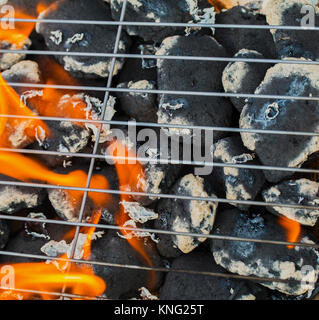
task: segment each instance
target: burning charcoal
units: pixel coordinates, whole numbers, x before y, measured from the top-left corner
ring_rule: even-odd
[[[262,287],[258,287],[254,284],[249,284],[244,281],[207,275],[196,275],[184,273],[169,272],[166,277],[164,284],[161,289],[159,296],[161,300],[253,300],[265,298],[266,294]],[[176,270],[180,269],[193,271],[218,273],[225,274],[225,270],[216,264],[213,258],[209,253],[203,252],[193,252],[174,259],[171,268]]]
[[[0,71],[2,71],[6,70],[10,68],[17,63],[22,60],[26,58],[26,54],[22,53],[2,53],[4,54],[0,54]],[[15,44],[13,44],[5,40],[0,41],[0,46],[1,50],[28,50],[31,45],[31,40],[27,38],[22,48],[19,47]]]
[[[12,214],[17,212],[23,209],[34,208],[42,204],[45,197],[45,193],[43,189],[38,188],[34,188],[9,185],[0,185],[0,213]],[[0,175],[2,181],[17,181],[12,178],[8,177],[9,176]]]
[[[227,199],[232,200],[254,200],[254,199],[261,189],[265,181],[264,175],[260,170],[246,169],[227,167],[221,168],[215,167],[213,170],[214,183],[218,186],[222,185]],[[245,148],[243,146],[240,137],[235,136],[219,140],[213,147],[214,162],[234,164],[258,164],[258,161],[254,160],[255,155]],[[238,205],[234,204],[242,209],[246,209],[247,205]]]
[[[46,223],[40,222],[42,220],[48,218],[42,213],[36,213],[32,212],[28,214],[27,218],[37,219],[41,220],[38,222],[30,222],[32,221],[25,222],[25,232],[29,235],[36,238],[43,238],[49,240],[50,240],[49,232],[46,228]]]
[[[160,1],[154,0],[129,0],[127,5],[126,16],[126,21],[141,22],[163,22],[186,23],[192,20],[198,9],[196,0],[186,0],[176,1],[164,0]],[[153,41],[160,42],[166,37],[178,34],[182,34],[184,32],[183,28],[173,27],[150,27],[130,26],[126,26],[126,30],[130,36],[138,36],[142,38],[146,41]],[[123,2],[120,0],[111,0],[111,9],[113,18],[118,21],[119,19]]]
[[[236,28],[216,28],[214,36],[219,43],[224,46],[227,51],[232,55],[234,55],[241,49],[255,50],[267,58],[272,58],[276,57],[276,52],[274,42],[271,34],[269,30]],[[228,10],[220,13],[216,15],[216,24],[255,25],[267,25],[266,20],[264,16],[254,11],[242,6],[236,6]]]
[[[81,205],[81,201],[75,201],[74,197],[66,190],[60,189],[48,189],[48,194],[51,204],[55,210],[58,215],[64,220],[73,221],[77,221],[78,219]],[[110,189],[117,189],[118,185],[116,173],[113,167],[109,166],[105,166],[103,170],[95,171],[94,174],[98,174],[102,175],[106,177],[110,186]],[[108,201],[102,209],[104,210],[105,217],[109,216],[109,220],[113,216],[114,216],[118,209],[118,206],[114,203],[119,200],[115,197]],[[93,210],[97,207],[89,197],[86,202],[86,206],[84,212],[84,218],[90,217]],[[79,169],[83,169],[88,170],[83,165],[79,164],[71,167],[63,168],[58,168],[56,171],[64,174],[72,172]]]
[[[134,157],[137,153],[137,157],[145,159],[144,161],[138,161],[143,169],[141,169],[142,172],[138,173],[136,177],[132,177],[136,183],[128,185],[126,191],[147,193],[154,194],[166,193],[171,186],[175,183],[181,170],[181,165],[158,163],[160,159],[167,160],[176,160],[175,155],[170,154],[172,149],[160,143],[161,139],[157,139],[157,144],[153,144],[153,142],[141,144],[140,142],[133,141],[132,133],[128,134],[126,128],[121,131],[123,134],[122,138],[116,137],[115,139],[130,152],[130,156]],[[157,201],[160,198],[153,196],[148,196],[132,195],[132,199],[137,201],[141,204],[145,206],[149,205]],[[103,146],[101,153],[110,156],[114,150],[108,146],[105,149]],[[127,164],[122,164],[118,163],[119,170],[127,171]],[[116,131],[114,130],[112,135],[116,136]],[[162,132],[156,136],[158,138],[161,134],[165,135]],[[125,188],[127,186],[121,186]]]
[[[6,245],[9,239],[9,237],[10,231],[6,221],[4,220],[0,220],[0,249],[2,250]]]
[[[130,243],[139,245],[138,251],[133,248],[127,240],[120,238],[116,232],[110,231],[105,235],[92,243],[92,260],[97,261],[114,264],[141,266],[150,266],[145,260],[144,255],[147,256],[153,267],[163,267],[163,263],[160,258],[153,244],[146,241],[141,241],[137,244],[135,241]],[[105,280],[107,287],[105,294],[107,298],[114,299],[125,299],[130,298],[138,293],[138,288],[145,287],[152,292],[159,288],[160,283],[161,285],[162,274],[157,272],[153,272],[135,269],[131,269],[118,267],[93,265],[93,268],[96,275],[101,277]]]
[[[272,203],[292,204],[310,206],[316,206],[319,202],[319,184],[313,181],[306,179],[300,179],[298,180],[293,180],[285,181],[264,191],[263,192],[263,197],[266,202]],[[290,219],[298,222],[304,225],[313,226],[315,225],[319,216],[319,210],[304,209],[281,207],[276,206],[272,207],[267,207],[268,210],[273,213],[283,215]]]
[[[44,229],[40,230],[37,230],[38,232],[31,231],[30,223],[26,223],[29,225],[25,226],[25,230],[23,230],[13,237],[11,237],[5,249],[9,252],[14,252],[24,254],[42,255],[46,254],[40,249],[45,246],[48,246],[47,243],[53,240],[57,242],[63,241],[66,234],[72,230],[72,227],[55,224],[46,224]],[[0,263],[9,263],[32,262],[37,262],[44,261],[39,259],[28,257],[24,257],[8,256],[0,255]],[[37,217],[41,220],[42,218],[46,218],[46,216],[37,214],[37,216],[32,217]],[[31,223],[34,229],[36,223]],[[38,224],[42,224],[40,221]]]
[[[315,101],[311,101],[287,99],[257,99],[253,98],[248,100],[241,114],[240,123],[240,128],[247,129],[277,130],[290,131],[298,131],[317,132],[319,124],[319,114],[318,103]],[[244,145],[249,149],[257,154],[262,164],[270,166],[287,167],[295,168],[301,166],[311,154],[319,150],[318,137],[266,134],[241,132],[241,135]],[[319,92],[319,66],[314,66],[282,64],[278,64],[268,70],[264,80],[256,90],[254,94],[263,94],[297,96],[317,96]],[[271,182],[277,182],[283,178],[291,176],[292,172],[285,172],[274,170],[265,170],[264,173],[267,180]]]
[[[228,100],[221,97],[161,94],[159,100],[158,123],[167,124],[211,126],[231,126],[232,107]],[[225,68],[225,63],[221,62],[195,61],[171,60],[163,60],[159,59],[157,63],[158,71],[158,89],[163,90],[201,91],[208,92],[218,92],[222,91],[221,77],[223,69]],[[193,36],[184,37],[180,36],[173,36],[165,39],[156,54],[162,55],[208,56],[225,57],[225,50],[212,37],[206,36],[199,37]],[[170,135],[191,135],[190,129],[183,129],[169,128],[168,131]],[[218,139],[221,135],[221,132],[214,133],[214,138]]]
[[[120,103],[121,108],[126,114],[139,121],[144,122],[157,122],[157,110],[156,95],[149,93],[127,92],[123,92],[121,93],[117,93]],[[145,80],[141,80],[136,82],[122,83],[117,86],[119,88],[142,90],[155,90],[155,83]]]
[[[43,24],[39,23],[37,26],[37,32],[42,34],[49,49],[55,51],[80,52],[86,53],[91,52],[102,53],[113,53],[115,40],[117,32],[117,27],[109,26],[85,25],[85,29],[82,24]],[[72,20],[75,17],[80,20],[91,20],[112,21],[111,12],[108,4],[98,0],[90,0],[89,6],[86,0],[65,0],[56,2],[56,6],[52,6],[40,14],[39,18],[44,19],[68,19]],[[60,55],[56,57],[66,70],[81,77],[85,76],[91,78],[108,77],[110,70],[112,58],[98,57],[63,56]],[[119,45],[119,53],[126,53],[130,45],[130,41],[127,35],[123,32]],[[124,62],[123,59],[117,59],[115,65],[114,74],[117,74],[122,67]]]
[[[241,62],[230,62],[224,70],[222,78],[223,85],[225,92],[230,93],[253,94],[255,90],[264,78],[266,72],[269,67],[269,65],[259,63],[255,63]],[[233,57],[236,58],[263,59],[263,56],[259,53],[253,50],[242,49]],[[230,98],[233,104],[240,113],[245,105],[246,98]]]
[[[313,290],[315,281],[317,281],[319,269],[318,259],[319,255],[315,249],[307,247],[289,247],[282,245],[275,245],[260,243],[238,241],[220,240],[215,239],[211,241],[211,249],[216,262],[230,272],[242,275],[246,275],[276,279],[288,279],[292,281],[286,283],[280,282],[259,282],[263,285],[273,290],[277,290],[288,295],[300,295]],[[250,238],[261,240],[286,241],[286,231],[278,222],[276,217],[266,212],[262,214],[258,213],[249,214],[243,213],[236,209],[220,212],[217,216],[213,232],[217,235]],[[313,243],[307,233],[306,229],[302,229],[299,237],[303,243]]]
[[[180,232],[203,234],[209,234],[213,227],[217,207],[217,203],[214,202],[178,199],[161,199],[158,205],[157,210],[160,216],[155,222],[155,228],[157,229]],[[205,237],[199,238],[195,238],[188,236],[177,235],[172,236],[168,235],[159,235],[160,239],[157,245],[159,251],[162,256],[169,257],[176,257],[182,253],[188,253],[195,249],[200,243],[206,241]],[[180,179],[172,188],[169,194],[177,195],[201,197],[216,197],[208,190],[210,186],[205,186],[202,178],[189,174]]]
[[[305,30],[279,30],[271,29],[279,55],[282,57],[302,57],[310,59],[315,59],[319,58],[318,51],[319,51],[318,36],[316,31]],[[264,0],[262,11],[266,16],[267,21],[269,25],[294,26],[298,27],[298,29],[302,26],[302,20],[308,12],[303,12],[302,7],[311,5],[315,1],[303,0],[288,0],[281,2],[274,0]],[[315,13],[315,17],[314,26],[318,26],[319,22],[319,8],[316,6],[312,6]]]

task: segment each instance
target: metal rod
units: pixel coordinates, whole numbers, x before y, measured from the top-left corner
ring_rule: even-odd
[[[31,183],[16,181],[0,181],[0,185],[21,186],[26,187],[41,188],[48,189],[71,190],[77,191],[103,193],[117,195],[128,195],[133,196],[146,197],[172,199],[186,200],[197,201],[206,201],[220,203],[233,204],[248,205],[253,206],[276,207],[284,207],[297,209],[318,210],[319,208],[318,206],[310,206],[294,204],[273,203],[260,201],[244,200],[234,200],[221,198],[207,197],[200,197],[168,194],[140,192],[124,191],[105,189],[86,188],[65,186],[57,185],[53,185],[37,183]]]
[[[216,277],[230,278],[234,279],[249,280],[259,282],[269,282],[292,283],[300,283],[300,281],[290,279],[270,278],[266,277],[246,276],[234,274],[222,273],[211,272],[190,270],[184,269],[178,269],[155,267],[150,267],[134,265],[114,263],[105,262],[99,261],[95,261],[79,259],[71,259],[59,258],[47,256],[30,254],[14,252],[4,251],[0,251],[0,255],[9,256],[13,256],[27,258],[43,260],[52,260],[68,262],[81,263],[85,264],[96,265],[105,267],[120,268],[160,272],[168,272],[183,273],[188,274],[209,276]],[[307,282],[307,284],[311,284],[313,282]]]
[[[221,57],[193,56],[160,55],[144,54],[103,53],[95,52],[82,52],[60,51],[56,51],[50,50],[46,51],[42,50],[28,50],[6,49],[0,49],[0,53],[3,54],[9,53],[33,55],[47,55],[70,56],[93,57],[115,58],[136,59],[145,59],[168,60],[175,60],[198,61],[208,61],[231,62],[239,62],[272,64],[276,64],[281,63],[281,64],[312,65],[319,65],[319,61],[310,60],[278,59],[263,59],[243,58]]]
[[[142,94],[140,93],[156,94],[179,95],[201,96],[208,97],[224,97],[245,98],[268,99],[273,99],[277,100],[280,99],[284,100],[313,101],[319,101],[319,97],[309,96],[302,96],[280,95],[257,94],[235,93],[216,92],[186,91],[173,90],[143,89],[119,88],[114,88],[108,87],[104,88],[100,87],[82,86],[55,85],[24,83],[8,82],[1,85],[9,85],[12,87],[24,87],[43,88],[62,89],[69,90],[90,91],[115,92],[125,92],[127,93],[132,92]]]
[[[94,25],[117,26],[127,26],[150,27],[191,27],[214,28],[219,28],[242,29],[265,30],[283,30],[306,31],[319,31],[319,27],[288,26],[270,25],[257,25],[235,24],[219,24],[197,23],[186,23],[164,22],[146,22],[142,21],[138,22],[124,21],[111,21],[89,20],[63,19],[38,19],[16,18],[5,18],[6,22],[23,22],[34,23],[71,24]]]
[[[176,128],[193,130],[200,129],[206,131],[232,132],[235,133],[257,133],[262,134],[285,135],[308,136],[319,136],[319,132],[290,131],[280,130],[255,129],[233,128],[229,127],[207,126],[202,126],[170,124],[160,123],[142,122],[128,121],[106,120],[81,119],[75,118],[54,117],[42,116],[31,116],[17,115],[1,114],[0,112],[0,117],[10,118],[25,119],[30,119],[50,121],[66,121],[86,123],[106,124],[124,126],[150,127],[159,128]]]
[[[279,241],[264,239],[260,239],[240,237],[236,237],[224,235],[207,234],[187,232],[180,232],[168,230],[162,230],[150,228],[128,227],[122,227],[113,225],[103,224],[96,224],[81,222],[75,222],[59,220],[30,218],[27,217],[11,216],[0,214],[0,219],[12,221],[27,222],[38,222],[49,224],[53,224],[72,227],[89,227],[87,228],[96,227],[97,229],[114,230],[120,231],[122,230],[129,231],[144,232],[176,236],[181,236],[199,238],[203,238],[219,240],[236,241],[258,243],[273,245],[293,246],[313,248],[318,250],[319,244],[314,243],[298,242]]]

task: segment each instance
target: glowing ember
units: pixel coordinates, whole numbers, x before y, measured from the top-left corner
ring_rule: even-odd
[[[19,119],[0,117],[0,147],[20,147],[26,145],[31,142],[36,140],[37,130],[41,131],[43,136],[47,137],[51,134],[46,124],[42,121],[38,119]],[[4,115],[15,115],[31,117],[35,117],[35,114],[26,106],[20,100],[19,96],[6,82],[0,73],[0,113]],[[17,135],[17,132],[21,132],[18,137],[12,140],[12,135]]]
[[[227,10],[237,5],[237,2],[233,0],[208,0],[209,3],[215,8],[216,12],[220,12],[224,9],[228,9]]]
[[[289,219],[285,217],[279,217],[278,219],[278,223],[286,230],[287,236],[287,241],[290,242],[298,242],[300,233],[301,231],[301,227],[299,223],[295,221]],[[287,246],[290,249],[294,248],[294,246],[289,246],[291,245]]]

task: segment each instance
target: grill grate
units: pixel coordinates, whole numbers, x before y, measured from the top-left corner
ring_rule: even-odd
[[[233,62],[237,61],[253,63],[271,63],[318,65],[319,61],[298,61],[275,59],[260,59],[192,56],[173,56],[134,54],[122,54],[118,53],[122,30],[124,26],[154,27],[180,27],[223,28],[265,30],[306,30],[319,31],[319,27],[308,27],[256,25],[213,24],[195,23],[191,24],[185,23],[125,22],[125,14],[128,0],[123,0],[120,21],[63,20],[47,19],[8,19],[16,22],[72,24],[117,26],[117,35],[115,40],[113,53],[92,53],[28,50],[9,50],[1,49],[0,54],[13,53],[35,55],[90,56],[112,58],[110,71],[106,87],[90,86],[80,86],[52,85],[8,82],[9,86],[16,87],[49,88],[71,90],[105,92],[101,118],[104,118],[107,102],[111,92],[127,92],[203,96],[281,99],[319,101],[319,97],[307,96],[288,96],[252,94],[236,94],[216,92],[184,91],[170,90],[149,90],[117,88],[112,87],[114,66],[117,58],[134,59],[161,59],[199,61],[216,61]],[[75,259],[75,252],[81,227],[94,227],[107,230],[120,230],[150,232],[157,234],[181,235],[199,238],[204,234],[169,231],[143,228],[133,228],[102,224],[92,224],[82,222],[89,191],[120,195],[121,194],[145,196],[155,196],[159,198],[167,198],[203,201],[212,201],[220,203],[230,203],[260,206],[273,206],[304,209],[316,209],[316,206],[297,205],[277,203],[267,203],[263,201],[231,200],[220,198],[210,198],[164,194],[157,194],[112,190],[103,190],[89,188],[96,160],[108,158],[104,155],[98,154],[98,143],[100,135],[99,129],[92,153],[81,153],[59,152],[37,150],[0,148],[0,151],[16,152],[25,154],[67,156],[90,159],[86,187],[82,188],[52,185],[48,184],[5,181],[0,181],[0,185],[21,186],[35,188],[58,189],[84,191],[79,215],[78,222],[60,221],[49,219],[41,219],[41,222],[76,227],[74,239],[71,251],[70,259],[67,259],[7,251],[0,251],[0,255],[48,260],[68,261],[86,264],[153,271],[186,273],[228,278],[241,279],[256,281],[289,283],[290,279],[265,278],[189,270],[165,268],[144,267],[132,265],[108,263],[106,262]],[[4,117],[9,118],[38,119],[54,121],[69,121],[102,124],[163,128],[198,129],[238,133],[243,132],[282,135],[309,136],[319,136],[319,132],[305,132],[273,130],[260,130],[223,127],[189,126],[140,122],[132,122],[108,120],[96,120],[69,118],[37,116],[38,117],[0,114],[0,118]],[[147,162],[192,165],[200,166],[231,167],[241,169],[268,170],[289,171],[293,172],[319,174],[319,169],[296,168],[255,165],[212,163],[193,161],[161,160],[145,158],[134,158],[134,160]],[[305,243],[293,243],[285,241],[277,241],[238,237],[222,236],[211,234],[205,234],[205,238],[233,241],[238,241],[279,245],[292,245],[319,249],[319,244]],[[92,297],[79,296],[60,292],[47,292],[19,289],[15,291],[24,292],[42,293],[63,298],[73,298],[92,299]],[[38,222],[38,219],[24,217],[0,215],[0,219],[27,222]],[[124,157],[112,157],[112,159],[124,159]],[[97,299],[107,299],[104,297],[97,297]]]

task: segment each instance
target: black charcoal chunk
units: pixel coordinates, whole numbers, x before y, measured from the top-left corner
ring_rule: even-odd
[[[197,1],[193,0],[180,0],[176,1],[166,0],[128,0],[125,18],[126,21],[135,22],[163,22],[186,23],[192,20],[192,16],[197,10]],[[146,41],[154,41],[159,42],[168,36],[171,36],[177,34],[183,34],[184,30],[183,28],[173,27],[154,27],[132,26],[126,26],[126,30],[130,36],[138,36],[142,38]],[[111,0],[111,9],[113,18],[118,21],[121,13],[123,1],[119,0]]]
[[[38,23],[36,28],[38,33],[42,34],[49,49],[55,51],[79,52],[88,53],[113,53],[117,30],[116,26],[99,25],[63,24],[45,24]],[[72,20],[75,16],[79,20],[87,20],[112,21],[109,5],[99,0],[91,0],[89,4],[86,0],[63,0],[58,2],[54,8],[49,8],[40,14],[39,18],[44,19],[60,19],[64,20],[68,19]],[[56,57],[66,70],[79,77],[96,78],[100,77],[104,78],[108,77],[112,63],[112,58],[92,56],[68,56],[58,55]],[[130,45],[130,39],[123,31],[118,49],[118,53],[126,53]],[[124,64],[124,59],[116,59],[113,73],[117,74]]]
[[[92,265],[96,275],[104,279],[107,285],[105,293],[106,297],[110,299],[126,299],[131,298],[137,294],[138,290],[142,287],[146,287],[152,292],[156,291],[160,286],[162,279],[162,274],[158,272],[153,272],[136,269],[123,268],[112,266]],[[120,237],[117,232],[109,231],[107,234],[92,243],[92,249],[91,260],[108,263],[146,267],[150,266],[142,255],[130,245],[128,241]],[[151,242],[141,240],[139,243],[141,249],[148,258],[153,267],[163,267],[163,263],[154,246]]]
[[[156,95],[151,93],[142,93],[129,91],[131,92],[127,92],[117,93],[117,96],[119,99],[121,109],[129,116],[141,122],[157,122],[157,108]],[[155,90],[156,88],[155,83],[145,80],[134,82],[122,83],[117,86],[119,88],[138,90]]]
[[[265,178],[263,172],[259,170],[231,167],[226,167],[220,168],[215,166],[213,170],[214,184],[218,189],[223,189],[223,194],[226,194],[226,198],[230,200],[254,200],[261,189],[265,182]],[[256,159],[254,154],[245,148],[242,144],[241,138],[238,136],[231,137],[222,139],[215,143],[212,150],[215,163],[219,163],[243,165],[260,165]],[[230,204],[237,206],[242,209],[247,209],[249,206],[232,203]]]
[[[277,279],[289,279],[289,282],[261,282],[259,283],[273,290],[277,290],[288,295],[293,295],[297,296],[313,290],[318,277],[319,267],[318,261],[319,255],[316,249],[309,247],[298,246],[290,248],[284,245],[280,245],[252,242],[221,240],[213,239],[211,242],[211,249],[216,263],[233,273],[246,276],[253,276]],[[258,212],[249,214],[241,212],[237,209],[220,212],[217,216],[213,231],[215,235],[225,236],[249,238],[260,240],[287,241],[286,236],[286,231],[278,222],[275,216],[267,212],[259,213]],[[300,242],[309,243],[313,243],[309,232],[301,227]]]
[[[270,0],[264,0],[262,11],[265,15],[269,25],[290,26],[295,26],[300,29],[301,26],[306,27],[306,26],[313,27],[319,25],[319,7],[313,5],[314,1],[304,0],[288,0],[284,1]],[[319,58],[319,50],[318,35],[316,31],[307,30],[292,30],[272,29],[271,31],[279,54],[281,58],[288,57],[302,57],[314,60]],[[313,20],[314,26],[308,23]]]
[[[229,101],[221,97],[214,97],[190,95],[162,94],[159,97],[158,124],[173,124],[189,126],[193,125],[208,126],[231,126],[232,113],[233,109]],[[158,89],[165,90],[197,91],[210,92],[222,92],[222,87],[221,78],[222,72],[226,65],[224,62],[195,61],[173,60],[167,60],[159,59],[157,63],[158,71]],[[199,37],[193,36],[184,37],[180,36],[174,36],[165,39],[156,54],[161,55],[225,57],[226,53],[222,46],[217,43],[214,38],[207,36],[203,36]],[[186,129],[168,128],[168,134],[175,136],[188,136],[192,133],[190,129]],[[221,136],[221,132],[214,132],[214,138],[217,139]]]
[[[202,238],[188,236],[176,235],[168,235],[160,234],[157,247],[161,255],[167,257],[176,257],[183,253],[188,253],[195,249],[198,245],[206,240],[205,235],[209,234],[213,227],[216,212],[218,204],[211,201],[205,201],[178,199],[173,198],[171,199],[161,199],[157,207],[157,212],[160,216],[155,222],[155,229],[179,232],[203,234]],[[205,186],[204,179],[197,177],[190,173],[177,181],[168,194],[182,196],[205,197],[216,197],[210,191],[208,186]]]
[[[253,283],[248,284],[247,282],[233,279],[206,275],[191,274],[185,273],[169,272],[166,277],[163,286],[161,287],[159,296],[160,300],[253,300],[266,298],[266,289],[259,287]],[[174,259],[171,268],[175,270],[177,269],[194,271],[197,272],[206,272],[226,274],[226,271],[221,267],[216,264],[212,255],[206,252],[193,252]]]
[[[0,249],[2,250],[6,245],[9,239],[10,231],[7,222],[4,220],[0,220]]]
[[[269,203],[284,204],[311,206],[318,206],[319,202],[319,183],[306,179],[299,179],[295,180],[284,181],[277,185],[273,186],[268,189],[263,191],[262,195],[264,200]],[[313,226],[315,225],[319,217],[319,209],[306,209],[285,207],[273,206],[274,207],[269,206],[265,207],[272,213],[283,215],[290,219],[298,222],[304,225]]]
[[[238,62],[230,62],[223,71],[222,80],[223,85],[225,92],[230,93],[253,94],[255,90],[264,78],[266,72],[270,65],[259,63],[253,63],[237,61]],[[258,52],[253,50],[242,49],[233,57],[236,58],[263,59],[265,58]],[[230,99],[238,111],[241,112],[245,104],[246,98],[241,98],[231,97]]]
[[[30,255],[48,255],[44,252],[50,252],[44,248],[48,248],[48,244],[51,241],[61,244],[60,241],[64,241],[62,244],[67,243],[64,239],[66,234],[71,232],[72,227],[59,225],[60,224],[45,224],[45,229],[40,232],[45,232],[45,237],[42,237],[34,233],[30,233],[30,224],[27,229],[21,231],[13,237],[10,238],[5,249],[5,250],[9,252],[13,252]],[[33,262],[42,262],[46,260],[43,260],[30,257],[24,257],[12,256],[0,255],[0,263],[10,263]],[[60,254],[56,251],[51,250],[52,257],[56,257]],[[39,224],[41,224],[41,218],[42,217],[38,216],[39,220]],[[65,252],[59,252],[62,254]],[[34,228],[34,222],[33,225]]]
[[[37,206],[41,205],[46,195],[45,191],[40,188],[33,188],[20,186],[16,186],[8,184],[9,185],[0,185],[0,212],[7,214],[12,214],[24,209],[28,209],[37,207]],[[4,175],[0,175],[2,181],[6,181],[13,182],[18,181],[10,177]]]
[[[261,99],[253,98],[248,100],[241,114],[240,121],[240,128],[245,129],[252,129],[311,132],[317,132],[319,125],[319,109],[317,101],[286,99]],[[257,133],[241,132],[241,136],[244,144],[248,149],[255,152],[263,165],[294,168],[299,167],[307,160],[309,156],[319,150],[318,136],[299,136],[283,134],[284,135]],[[255,94],[267,95],[316,97],[319,93],[319,67],[315,66],[284,64],[278,64],[268,70],[264,79],[260,86],[256,89]],[[271,182],[277,182],[283,178],[291,176],[293,172],[287,172],[275,170],[265,170],[264,173],[267,180]]]
[[[264,29],[229,28],[216,28],[214,37],[231,55],[235,55],[238,51],[242,49],[255,50],[260,53],[266,58],[273,58],[277,56],[273,39],[269,29]],[[247,8],[242,6],[236,6],[228,10],[220,13],[216,15],[216,24],[254,25],[267,25],[265,16]]]

